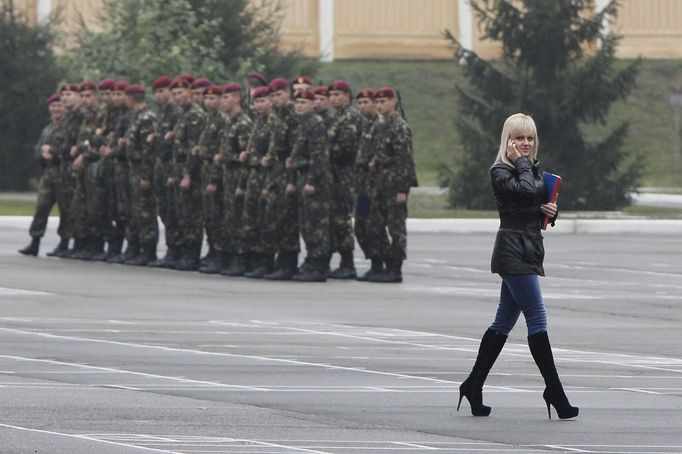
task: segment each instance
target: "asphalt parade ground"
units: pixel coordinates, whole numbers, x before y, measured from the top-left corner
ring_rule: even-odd
[[[466,400],[457,413],[457,388],[472,366],[480,338],[495,312],[499,291],[499,278],[488,271],[494,233],[414,233],[409,235],[409,256],[401,285],[332,281],[322,284],[280,283],[97,263],[44,258],[57,241],[52,224],[38,258],[24,257],[15,252],[28,241],[27,222],[0,223],[0,454],[229,453],[558,453],[682,453],[682,236],[639,233],[545,234],[547,278],[541,279],[557,366],[570,400],[581,409],[579,418],[569,421],[549,420],[541,395],[544,385],[527,348],[525,324],[521,318],[486,383],[483,400],[494,408],[489,418],[471,417]],[[362,272],[368,265],[358,256],[355,263]]]

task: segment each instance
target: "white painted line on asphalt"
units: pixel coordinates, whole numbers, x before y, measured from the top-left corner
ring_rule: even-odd
[[[544,445],[544,448],[545,447],[553,449],[559,449],[572,452],[581,453],[594,453],[594,451],[591,451],[575,448],[565,446],[555,445]]]
[[[170,454],[183,454],[179,452],[139,446],[123,443],[98,439],[89,437],[86,435],[70,434],[52,431],[43,430],[7,424],[0,423],[0,427],[28,432],[38,433],[48,435],[54,435],[62,437],[94,442],[138,449],[145,451],[156,452]]]
[[[43,296],[50,295],[50,293],[46,292],[37,291],[21,289],[2,287],[0,287],[0,296]]]
[[[393,442],[392,444],[403,446],[416,448],[424,450],[438,450],[438,448],[431,447],[417,444],[416,443],[398,442]]]

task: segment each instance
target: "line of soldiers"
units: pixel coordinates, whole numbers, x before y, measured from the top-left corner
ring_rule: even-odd
[[[152,84],[157,110],[147,107],[145,86],[107,79],[100,82],[67,83],[47,100],[52,122],[43,130],[35,152],[43,168],[35,214],[30,229],[31,243],[18,252],[37,256],[50,211],[56,202],[60,213],[58,233],[62,241],[47,256],[216,273],[228,276],[320,282],[328,278],[365,280],[375,282],[402,282],[402,264],[406,256],[407,199],[410,188],[417,185],[410,127],[396,109],[398,100],[394,88],[364,89],[355,94],[356,109],[350,84],[342,80],[312,89],[309,77],[301,76],[291,81],[278,77],[268,83],[262,73],[252,72],[246,76],[246,91],[239,83],[213,84],[207,79],[185,74],[177,77],[159,76]],[[356,238],[371,266],[365,274],[357,276],[353,254]],[[156,256],[159,231],[157,217],[164,223],[167,251],[163,259]],[[299,267],[300,236],[306,247],[306,258]],[[340,254],[340,265],[332,271],[330,264],[334,252]],[[204,234],[208,244],[208,254],[200,259]]]

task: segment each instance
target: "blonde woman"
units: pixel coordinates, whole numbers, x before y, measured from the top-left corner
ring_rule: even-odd
[[[544,379],[546,387],[543,396],[551,419],[550,405],[554,407],[561,420],[578,416],[579,409],[570,405],[562,386],[555,366],[547,332],[547,317],[539,285],[539,276],[544,275],[543,263],[544,255],[543,239],[540,231],[544,217],[548,216],[554,222],[557,215],[557,204],[546,203],[544,183],[535,161],[539,144],[535,123],[530,116],[519,113],[508,117],[503,127],[498,155],[490,170],[493,193],[499,213],[500,223],[491,260],[491,270],[502,277],[500,301],[494,321],[482,338],[475,364],[469,376],[460,386],[458,409],[464,396],[469,401],[473,416],[489,416],[491,408],[482,404],[482,386],[520,314],[524,314],[528,331],[528,342],[531,353]]]

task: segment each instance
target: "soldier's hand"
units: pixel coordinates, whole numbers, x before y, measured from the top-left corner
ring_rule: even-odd
[[[49,148],[47,149],[43,149],[41,153],[41,156],[44,160],[49,161],[50,161],[54,158],[50,150],[49,152]]]
[[[150,180],[142,179],[141,179],[139,184],[142,191],[146,191],[150,189],[151,188],[151,184]]]
[[[286,185],[286,193],[291,194],[295,193],[296,191],[296,187],[294,184],[290,183]]]
[[[264,156],[261,160],[261,166],[266,167],[266,168],[270,166],[272,159],[270,156]]]
[[[156,134],[154,133],[150,133],[147,138],[147,142],[150,144],[152,144],[154,143],[156,139]]]
[[[308,184],[307,183],[304,187],[304,192],[308,194],[312,194],[314,193],[316,189],[314,185]]]
[[[70,155],[71,157],[75,157],[77,155],[78,151],[77,147],[75,145],[71,147],[70,151]]]
[[[269,194],[269,190],[264,188],[261,192],[261,198],[266,200]]]
[[[217,185],[212,183],[211,183],[207,185],[205,189],[205,192],[209,194],[213,194],[215,193],[217,189]]]
[[[222,165],[223,161],[223,157],[221,153],[218,153],[214,155],[213,160],[213,164],[217,166],[218,166]]]
[[[235,197],[240,198],[244,196],[245,194],[245,190],[242,188],[241,187],[237,187],[235,191]]]
[[[196,146],[196,145],[192,148],[191,153],[194,157],[195,156],[198,154],[199,150],[199,146]]]
[[[368,167],[371,172],[375,173],[378,171],[378,167],[376,162],[377,161],[373,160],[369,162]]]
[[[164,139],[165,141],[169,141],[173,140],[174,136],[174,133],[171,131],[170,131],[165,134]]]
[[[246,162],[248,159],[248,152],[244,151],[242,151],[239,156],[239,161],[242,162]]]
[[[189,174],[185,174],[182,179],[180,183],[180,187],[181,189],[186,191],[189,190],[191,182],[191,177]]]
[[[396,196],[396,203],[401,204],[403,204],[407,202],[407,194],[405,193],[397,193]]]
[[[167,182],[166,181],[167,186],[172,186],[176,183],[176,179],[173,177],[168,177]]]
[[[100,127],[95,130],[95,134],[97,135],[101,135],[103,131],[103,128]]]
[[[76,172],[79,172],[83,167],[83,157],[84,156],[80,155],[74,161],[72,165],[72,169]]]
[[[287,169],[291,169],[293,166],[293,159],[292,157],[288,157],[285,162],[285,165]]]
[[[109,155],[111,152],[111,147],[107,146],[101,146],[99,150],[100,154],[101,155],[105,157],[109,156]]]

